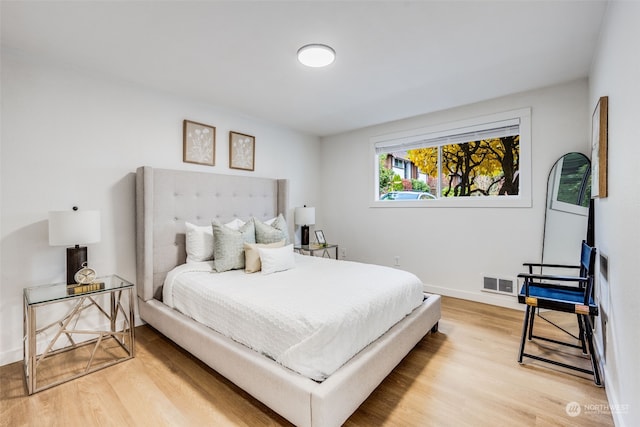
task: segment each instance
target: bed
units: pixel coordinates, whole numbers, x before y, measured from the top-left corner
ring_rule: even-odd
[[[425,294],[422,302],[404,318],[321,381],[311,379],[283,366],[274,360],[236,341],[225,336],[170,307],[163,302],[163,286],[168,273],[185,263],[185,221],[206,226],[213,219],[224,222],[240,218],[254,218],[265,221],[282,213],[290,228],[293,223],[288,202],[289,184],[287,180],[139,167],[136,178],[136,239],[137,287],[139,314],[143,320],[237,385],[294,424],[300,426],[327,427],[341,425],[358,407],[402,359],[430,330],[436,331],[440,315],[440,296]]]

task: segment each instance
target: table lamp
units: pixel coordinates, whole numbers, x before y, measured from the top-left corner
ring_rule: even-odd
[[[83,267],[83,263],[87,263],[87,247],[79,245],[95,243],[99,242],[101,238],[100,221],[100,212],[91,210],[81,211],[75,206],[72,211],[53,211],[49,212],[49,244],[53,246],[74,246],[67,248],[67,264],[66,268],[67,284],[75,284],[74,274]]]
[[[308,207],[307,208],[305,204],[304,207],[296,207],[295,210],[294,220],[296,225],[301,225],[301,245],[309,245],[309,225],[315,225],[315,207]]]

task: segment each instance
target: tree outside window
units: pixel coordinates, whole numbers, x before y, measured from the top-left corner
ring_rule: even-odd
[[[490,196],[511,195],[519,195],[519,135],[499,138],[408,150],[406,155],[421,171],[440,185],[440,197]]]
[[[405,191],[409,190],[429,192],[435,196],[444,197],[488,196],[519,195],[519,164],[520,152],[519,135],[498,138],[406,150],[405,156],[417,169],[422,177],[409,179],[401,177],[390,168],[386,167],[389,154],[380,154],[379,183],[380,195],[395,191]]]

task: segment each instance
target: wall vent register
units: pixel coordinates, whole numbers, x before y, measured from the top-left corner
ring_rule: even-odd
[[[506,294],[510,295],[514,295],[514,281],[511,279],[484,276],[483,279],[483,291]]]

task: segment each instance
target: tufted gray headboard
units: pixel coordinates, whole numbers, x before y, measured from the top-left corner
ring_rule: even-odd
[[[186,257],[185,244],[185,222],[201,225],[208,225],[214,217],[224,223],[237,217],[244,220],[250,217],[265,220],[275,217],[279,213],[283,214],[290,229],[288,233],[293,234],[288,203],[289,189],[289,180],[218,174],[200,172],[160,169],[145,166],[137,168],[136,183],[136,248],[137,288],[138,296],[144,301],[154,298],[161,299],[163,283],[166,275],[172,268],[185,262]]]

